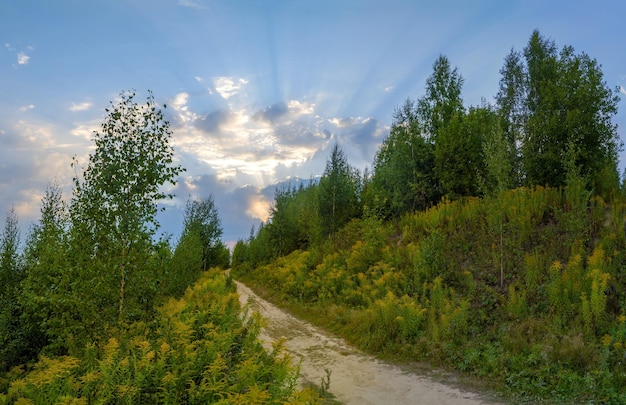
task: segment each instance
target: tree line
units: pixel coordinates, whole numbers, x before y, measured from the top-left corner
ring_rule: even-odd
[[[360,172],[350,165],[339,144],[334,145],[321,178],[308,184],[277,189],[269,221],[256,230],[247,241],[241,240],[235,248],[233,260],[258,264],[330,238],[351,219],[371,216],[384,220],[398,220],[405,214],[426,209],[442,201],[474,196],[494,195],[513,188],[539,186],[562,187],[575,179],[595,194],[608,198],[620,187],[617,155],[621,145],[616,125],[611,121],[617,110],[619,91],[606,85],[599,63],[583,52],[578,54],[570,45],[559,50],[553,41],[534,31],[523,51],[512,50],[504,59],[497,93],[492,104],[485,102],[478,106],[465,107],[462,97],[463,78],[457,67],[453,68],[447,57],[442,55],[436,59],[422,96],[415,100],[409,98],[394,113],[390,132],[379,147],[369,171]]]

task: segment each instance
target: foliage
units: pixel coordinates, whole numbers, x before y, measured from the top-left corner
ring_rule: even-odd
[[[418,100],[417,107],[417,113],[424,126],[425,133],[431,142],[436,144],[442,128],[448,125],[458,114],[462,114],[465,110],[461,97],[462,87],[464,80],[457,67],[452,69],[449,59],[445,55],[440,55],[433,64],[433,73],[427,78],[424,96]]]
[[[212,196],[202,199],[187,200],[183,223],[183,230],[169,262],[166,266],[167,270],[163,276],[161,282],[164,295],[181,296],[187,287],[193,284],[202,272],[212,267],[228,268],[230,261],[230,253],[221,240],[222,230],[220,218]]]
[[[213,270],[202,275],[196,284],[179,300],[171,299],[160,308],[155,319],[149,322],[135,322],[116,336],[110,336],[102,348],[89,344],[84,347],[80,357],[62,356],[53,358],[43,356],[31,371],[16,369],[9,375],[8,388],[0,397],[0,404],[28,400],[38,403],[186,403],[195,404],[218,403],[316,403],[318,396],[313,390],[296,391],[295,387],[297,375],[290,358],[278,344],[268,353],[257,339],[261,324],[257,315],[241,319],[241,308],[233,286],[220,271]]]
[[[509,134],[522,134],[522,149],[526,184],[561,186],[565,184],[566,168],[564,160],[570,144],[575,146],[576,153],[573,157],[583,176],[587,176],[595,187],[603,186],[598,191],[603,193],[608,192],[600,175],[617,169],[617,151],[620,145],[615,125],[611,123],[611,118],[617,111],[618,93],[607,87],[599,63],[584,53],[576,54],[571,46],[565,46],[559,53],[554,42],[542,36],[538,31],[534,31],[523,51],[524,62],[513,52],[506,62],[498,100],[506,119],[505,124]]]
[[[106,109],[107,114],[99,132],[94,132],[95,152],[90,155],[88,164],[83,173],[83,179],[75,178],[74,198],[70,207],[72,247],[77,247],[77,268],[84,265],[79,262],[89,259],[94,264],[91,269],[103,266],[94,276],[101,278],[99,288],[91,288],[82,292],[88,297],[106,291],[106,296],[93,298],[104,300],[105,316],[114,313],[120,321],[133,318],[150,303],[138,301],[139,296],[143,301],[154,295],[154,279],[142,264],[147,261],[146,255],[151,249],[153,232],[158,226],[156,218],[158,200],[173,196],[162,192],[162,186],[172,182],[183,169],[173,163],[173,150],[169,144],[172,131],[150,92],[145,105],[140,105],[134,100],[135,92],[120,93],[120,101]],[[106,311],[112,305],[111,298],[114,293],[117,301],[117,311]],[[81,313],[81,318],[90,323],[90,314]]]
[[[599,198],[579,190],[575,182],[563,189],[536,187],[502,191],[492,196],[445,201],[427,210],[404,216],[398,223],[384,222],[371,217],[352,221],[337,233],[342,243],[313,245],[307,251],[297,250],[266,264],[253,267],[243,260],[233,269],[234,273],[313,320],[369,351],[410,361],[426,360],[499,382],[501,389],[530,402],[550,399],[558,402],[603,401],[619,403],[626,399],[626,374],[623,370],[625,292],[623,287],[626,244],[623,234],[625,202],[615,199],[608,206]],[[570,223],[573,214],[581,223],[573,229]]]
[[[0,241],[0,372],[6,371],[13,367],[26,362],[35,358],[40,347],[42,337],[37,325],[24,315],[24,305],[21,299],[22,289],[21,284],[24,277],[24,266],[22,258],[19,254],[20,237],[18,227],[18,219],[13,208],[7,213],[5,224]]]
[[[366,207],[366,212],[371,212],[382,219],[399,219],[404,213],[427,208],[431,203],[439,198],[439,194],[434,172],[434,145],[424,137],[414,102],[407,99],[402,108],[396,110],[389,135],[385,138],[377,151],[373,165],[374,172],[363,197]]]
[[[333,239],[336,232],[353,218],[358,217],[361,211],[360,200],[360,192],[359,188],[360,182],[358,172],[348,164],[347,157],[338,144],[335,144],[328,159],[325,170],[319,183],[319,188],[318,195],[319,201],[318,205],[320,222],[321,229],[323,237],[329,237]]]

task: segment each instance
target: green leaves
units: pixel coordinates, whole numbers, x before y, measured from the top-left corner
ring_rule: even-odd
[[[571,142],[577,151],[573,161],[583,176],[588,176],[593,185],[601,186],[603,193],[605,188],[603,180],[606,176],[606,168],[610,166],[615,173],[617,164],[617,150],[620,144],[615,125],[610,120],[617,112],[618,94],[606,86],[599,64],[584,53],[576,54],[571,46],[566,46],[559,52],[554,42],[542,36],[538,31],[534,31],[522,55],[513,51],[509,55],[501,72],[500,90],[496,98],[502,116],[505,133],[520,149],[523,165],[523,177],[527,185],[541,185],[562,186],[566,184],[567,158],[566,153]]]
[[[337,231],[351,219],[359,216],[361,207],[360,208],[359,178],[357,172],[349,165],[345,154],[338,144],[335,144],[326,165],[326,168],[319,184],[319,212],[323,235],[332,237]]]

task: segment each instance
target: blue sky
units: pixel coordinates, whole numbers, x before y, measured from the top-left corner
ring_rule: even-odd
[[[297,177],[306,179],[322,174],[330,147],[337,140],[348,155],[351,164],[361,169],[372,162],[376,149],[388,131],[393,111],[407,98],[420,98],[436,57],[444,53],[465,78],[462,96],[467,107],[492,100],[497,90],[500,68],[511,47],[521,51],[535,28],[559,46],[569,45],[599,61],[609,87],[621,89],[621,97],[626,98],[626,4],[622,1],[516,1],[318,0],[314,1],[250,0],[56,0],[0,0],[0,216],[14,207],[21,222],[23,240],[30,225],[38,220],[40,201],[47,184],[56,180],[67,198],[71,197],[72,155],[86,163],[93,131],[99,128],[106,107],[122,90],[135,89],[142,100],[150,88],[159,102],[167,104],[166,114],[174,132],[172,143],[181,164],[187,169],[173,190],[176,196],[161,219],[164,231],[178,235],[186,197],[214,195],[223,223],[225,241],[235,241],[248,235],[251,227],[266,219],[276,183]],[[621,100],[615,121],[622,139],[626,138],[626,102]],[[620,154],[620,165],[623,169],[626,155]]]

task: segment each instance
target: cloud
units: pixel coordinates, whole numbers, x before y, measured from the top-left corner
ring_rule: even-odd
[[[332,124],[338,128],[345,128],[355,124],[356,120],[355,118],[347,117],[333,117],[335,118],[330,118],[328,121]]]
[[[90,121],[85,121],[77,123],[75,125],[69,132],[72,136],[77,137],[90,142],[92,141],[94,132],[100,130],[101,126],[101,119],[94,119]]]
[[[197,114],[190,111],[188,107],[189,93],[183,92],[175,95],[175,96],[169,103],[177,114],[174,118],[184,124],[192,122],[197,118]]]
[[[69,196],[72,182],[73,172],[70,166],[72,155],[83,156],[87,148],[85,143],[68,142],[65,129],[61,129],[50,123],[22,120],[18,120],[3,129],[3,134],[0,139],[0,215],[13,205],[19,218],[22,235],[26,233],[31,224],[39,218],[40,201],[46,186],[55,180],[63,190],[64,195]]]
[[[320,109],[309,98],[279,100],[261,107],[250,103],[248,97],[243,97],[247,80],[233,77],[212,78],[214,85],[213,101],[217,103],[208,111],[199,111],[197,106],[202,105],[195,97],[206,99],[207,95],[181,92],[168,101],[170,108],[167,112],[173,134],[171,144],[175,149],[178,162],[187,169],[185,178],[177,184],[174,193],[181,197],[170,202],[174,210],[169,220],[174,227],[180,227],[185,200],[189,195],[202,197],[212,193],[224,222],[224,240],[232,242],[243,236],[247,236],[251,227],[267,220],[277,184],[294,178],[307,179],[316,178],[323,173],[333,142],[338,141],[346,153],[351,164],[361,170],[372,163],[376,149],[388,129],[371,117],[325,117]]]
[[[223,76],[213,78],[214,88],[223,98],[227,100],[233,96],[237,95],[240,91],[243,86],[248,83],[248,80],[242,78],[236,79],[231,77]]]
[[[34,104],[31,104],[27,105],[19,107],[18,111],[21,112],[25,112],[31,110],[35,108],[35,106]]]
[[[252,195],[248,200],[248,206],[245,212],[248,216],[254,219],[258,219],[263,222],[267,222],[269,218],[272,201],[265,196],[260,194]]]
[[[29,63],[30,57],[31,56],[26,55],[23,51],[19,51],[17,57],[17,61],[18,65],[26,65]]]
[[[90,102],[83,102],[81,103],[72,103],[70,107],[69,106],[69,110],[73,112],[84,111],[88,110],[92,107],[92,103]]]
[[[230,191],[245,184],[260,187],[280,181],[286,177],[295,176],[306,178],[320,174],[324,169],[329,148],[336,139],[347,149],[349,158],[355,157],[354,165],[360,168],[370,164],[380,140],[380,135],[384,130],[377,121],[370,118],[353,117],[324,118],[319,115],[316,105],[305,100],[285,100],[254,110],[241,99],[235,99],[227,106],[202,114],[193,111],[190,105],[190,94],[180,93],[170,102],[177,118],[171,122],[174,135],[172,144],[179,154],[183,155],[186,166],[190,173],[209,169]],[[237,81],[231,80],[229,86]],[[258,212],[258,208],[250,212]]]
[[[212,134],[219,134],[219,133],[223,126],[227,126],[233,118],[232,114],[227,110],[218,110],[200,117],[195,121],[195,127],[205,132]]]
[[[270,123],[276,122],[280,118],[286,114],[289,110],[286,102],[281,102],[271,105],[264,109],[258,111],[253,115],[253,119]]]
[[[622,94],[626,95],[626,88],[624,86],[620,85],[619,89]]]

